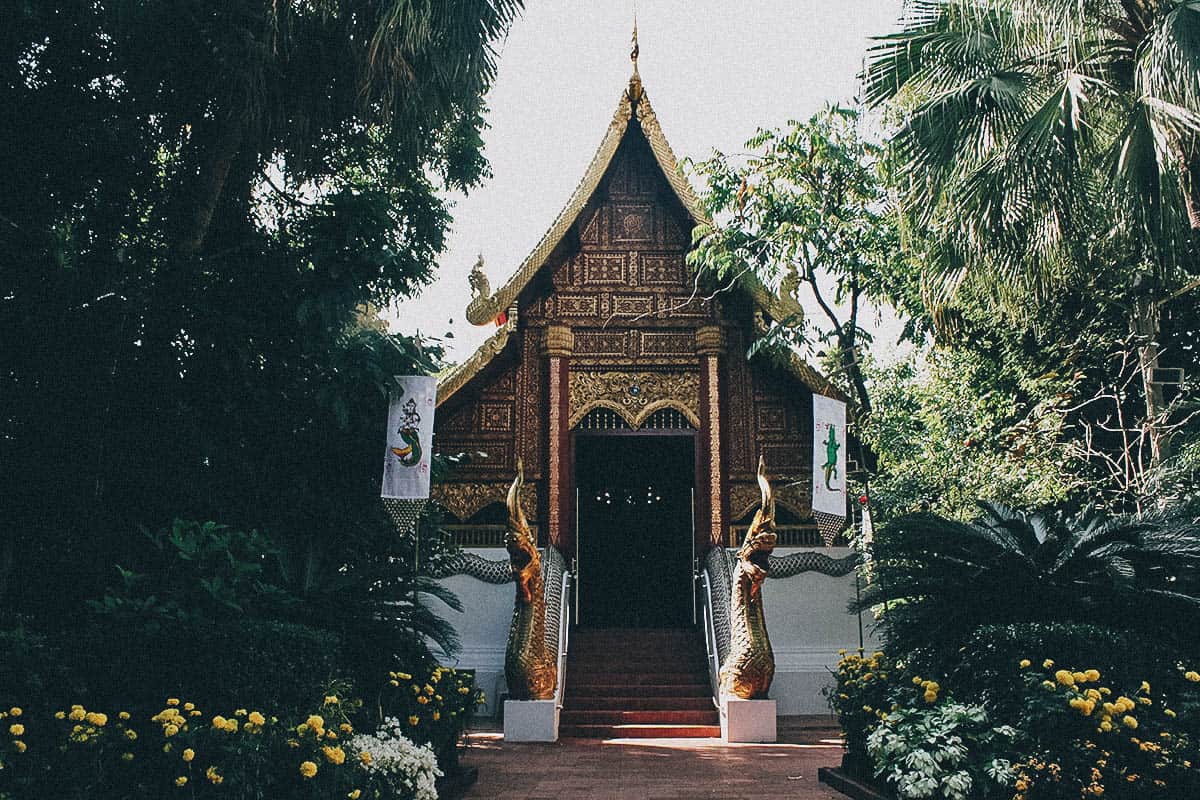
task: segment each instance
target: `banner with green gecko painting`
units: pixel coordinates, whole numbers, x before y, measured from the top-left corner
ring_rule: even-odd
[[[819,395],[813,395],[814,432],[813,437],[813,457],[812,510],[826,542],[831,542],[844,525],[847,511],[846,476],[846,407],[844,402]]]

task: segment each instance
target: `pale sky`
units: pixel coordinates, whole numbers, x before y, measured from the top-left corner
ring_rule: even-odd
[[[498,77],[487,98],[489,107],[484,142],[493,177],[465,197],[456,197],[447,252],[442,256],[436,282],[391,314],[394,330],[440,337],[449,331],[448,359],[455,362],[466,358],[495,328],[473,326],[463,316],[470,297],[467,276],[480,252],[493,289],[502,285],[532,250],[570,197],[603,137],[631,72],[629,53],[635,1],[527,0],[526,11],[499,45]],[[640,47],[639,72],[663,130],[678,158],[705,158],[714,150],[737,153],[758,127],[784,126],[790,119],[806,119],[827,103],[853,99],[869,38],[895,30],[903,0],[781,0],[740,2],[641,0],[636,5]]]

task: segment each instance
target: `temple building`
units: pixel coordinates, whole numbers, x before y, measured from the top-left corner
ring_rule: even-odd
[[[748,348],[770,322],[794,318],[800,311],[796,298],[774,292],[748,274],[726,291],[707,293],[686,261],[693,228],[706,217],[677,164],[637,72],[633,74],[587,172],[541,241],[505,283],[494,290],[477,264],[466,317],[476,325],[496,325],[496,332],[470,358],[440,377],[433,448],[442,454],[479,453],[432,493],[460,545],[483,558],[503,559],[507,493],[520,464],[526,481],[520,499],[537,541],[574,573],[573,626],[579,630],[702,628],[695,576],[713,554],[738,545],[761,501],[755,471],[761,456],[774,489],[778,552],[813,551],[835,566],[813,576],[829,583],[801,588],[787,580],[771,586],[766,608],[778,651],[795,638],[806,676],[800,689],[779,678],[802,695],[787,713],[822,711],[823,668],[836,661],[836,647],[859,646],[858,621],[844,612],[853,590],[849,550],[823,541],[812,515],[813,396],[845,398],[824,376],[794,353],[784,358],[747,357]],[[464,638],[463,665],[494,671],[504,643],[512,600],[481,600],[483,590],[457,576],[454,587],[468,601],[470,619],[454,618]],[[781,623],[792,613],[823,615],[811,633],[786,634]]]

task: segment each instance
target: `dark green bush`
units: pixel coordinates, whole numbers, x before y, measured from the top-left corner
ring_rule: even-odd
[[[162,703],[165,698],[186,696],[210,707],[256,707],[281,711],[304,707],[345,677],[339,666],[341,641],[334,634],[296,624],[244,618],[217,623],[197,621],[146,628],[96,625],[76,635],[62,648],[75,663],[74,690],[95,704],[150,706]]]

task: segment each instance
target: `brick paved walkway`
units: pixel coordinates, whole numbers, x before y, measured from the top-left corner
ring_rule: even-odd
[[[780,743],[768,745],[727,745],[716,739],[610,740],[565,740],[552,744],[507,744],[497,731],[474,732],[462,763],[480,768],[478,782],[464,797],[500,800],[575,800],[580,797],[619,800],[690,800],[696,798],[763,800],[786,798],[793,800],[845,800],[844,796],[817,782],[817,767],[839,765],[842,750],[835,723],[829,718],[780,718]]]

